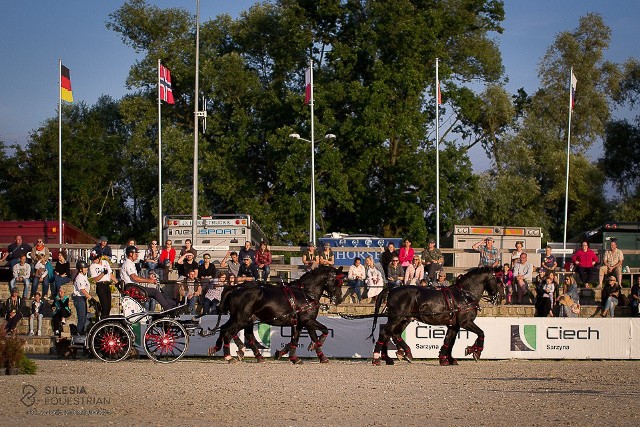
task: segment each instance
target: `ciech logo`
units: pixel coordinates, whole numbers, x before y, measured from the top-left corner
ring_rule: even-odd
[[[415,348],[421,350],[439,350],[447,332],[447,328],[444,326],[423,325],[419,324],[415,326],[414,336],[418,342],[415,344]],[[471,333],[466,330],[460,330],[457,335],[456,339],[471,339]]]
[[[510,351],[535,351],[537,342],[536,340],[537,336],[537,330],[536,325],[521,325],[517,324],[515,325],[511,325],[511,340]]]
[[[600,331],[596,328],[589,327],[577,329],[565,328],[558,326],[550,326],[546,328],[546,339],[555,341],[554,343],[545,345],[547,350],[562,351],[570,350],[570,344],[575,340],[585,341],[600,340]]]

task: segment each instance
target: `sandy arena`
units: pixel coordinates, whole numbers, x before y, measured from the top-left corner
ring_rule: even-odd
[[[439,367],[437,361],[397,362],[395,366],[374,367],[367,361],[332,361],[324,366],[312,360],[296,366],[284,361],[256,364],[252,359],[230,366],[218,358],[213,360],[184,360],[166,365],[140,360],[109,364],[93,360],[36,360],[40,371],[35,375],[0,376],[4,398],[0,400],[2,425],[192,425],[225,426],[373,426],[486,425],[490,426],[565,425],[595,426],[606,425],[639,425],[640,361],[461,361],[458,367]]]

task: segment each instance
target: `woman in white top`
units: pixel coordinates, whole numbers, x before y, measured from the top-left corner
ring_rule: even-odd
[[[361,289],[364,285],[365,271],[364,267],[361,263],[361,259],[357,256],[354,260],[354,264],[349,268],[348,274],[348,278],[349,292],[351,292],[351,296],[359,302],[360,302],[362,298]]]
[[[381,272],[375,267],[372,256],[368,255],[365,259],[365,282],[367,290],[367,297],[372,299],[372,302],[374,302],[377,296],[381,292],[383,288],[384,282]]]
[[[79,335],[84,335],[85,331],[87,312],[87,300],[91,299],[90,290],[90,284],[87,275],[89,266],[84,260],[79,260],[76,265],[76,267],[78,272],[74,281],[74,290],[72,296],[75,308],[76,308],[78,322],[77,327]]]

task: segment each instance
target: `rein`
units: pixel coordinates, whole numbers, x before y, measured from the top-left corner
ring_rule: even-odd
[[[452,286],[436,289],[442,292],[445,303],[446,310],[441,312],[435,312],[427,313],[421,312],[418,308],[414,311],[407,314],[403,314],[402,317],[435,316],[446,314],[449,314],[449,326],[452,326],[456,314],[460,314],[472,311],[480,311],[479,300],[477,300],[465,289],[460,284],[456,284]],[[453,291],[457,290],[460,294],[462,300],[458,304]],[[419,293],[416,293],[414,300],[416,308],[420,305],[418,299]]]

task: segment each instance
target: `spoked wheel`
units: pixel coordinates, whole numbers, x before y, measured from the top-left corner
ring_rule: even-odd
[[[144,338],[144,345],[146,353],[152,360],[162,363],[170,363],[179,360],[186,352],[188,348],[188,337],[187,332],[183,326],[177,321],[173,319],[158,319],[148,325]]]
[[[119,323],[115,322],[108,322],[98,326],[91,336],[89,345],[93,354],[99,359],[106,362],[118,362],[126,358],[129,354],[132,343],[132,339],[127,329]]]

